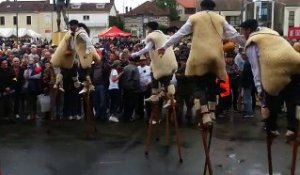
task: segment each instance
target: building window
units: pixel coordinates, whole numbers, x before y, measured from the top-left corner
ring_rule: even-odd
[[[238,27],[240,24],[240,17],[238,16],[226,16],[226,19],[229,24],[235,27]]]
[[[31,25],[32,19],[31,21],[31,16],[26,16],[26,23],[27,25]]]
[[[177,10],[178,15],[182,15],[183,13],[182,9],[178,9],[180,10]]]
[[[269,7],[269,2],[260,2],[259,6],[257,6],[257,15],[259,20],[262,21],[267,21],[268,19],[269,8],[268,5]]]
[[[289,11],[288,22],[289,20],[289,27],[294,27],[295,19],[295,11]]]
[[[196,8],[185,8],[185,14],[194,14],[196,12]]]
[[[96,4],[96,8],[101,9],[105,8],[105,4],[99,3],[101,4]]]
[[[73,9],[80,9],[80,5],[74,4],[70,7]]]
[[[17,25],[17,16],[13,16],[13,25]]]
[[[89,21],[90,17],[89,19],[89,15],[84,15],[83,18],[84,21]]]
[[[0,25],[5,25],[5,18],[6,17],[2,16],[0,18]]]

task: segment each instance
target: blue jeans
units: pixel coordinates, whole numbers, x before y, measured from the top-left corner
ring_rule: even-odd
[[[252,95],[253,86],[249,86],[251,87],[243,88],[244,95],[243,93],[243,102],[244,106],[243,111],[245,115],[253,115],[252,102],[252,97],[251,93]]]
[[[93,106],[95,110],[96,114],[95,115],[96,118],[100,118],[105,119],[107,117],[106,114],[107,107],[106,102],[106,97],[107,99],[106,93],[107,91],[104,85],[96,85],[95,88],[95,90],[93,94]]]

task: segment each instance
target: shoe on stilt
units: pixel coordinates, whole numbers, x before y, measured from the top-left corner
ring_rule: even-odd
[[[169,99],[165,105],[164,104],[163,108],[169,108],[170,107],[172,103],[170,99]],[[176,101],[174,98],[174,103],[175,105]]]
[[[65,90],[61,87],[58,89],[62,92],[65,92]]]
[[[88,90],[85,86],[79,93],[79,94],[83,94],[87,93]]]
[[[147,102],[158,102],[159,100],[159,95],[158,94],[154,94],[152,95],[148,98],[143,101]]]

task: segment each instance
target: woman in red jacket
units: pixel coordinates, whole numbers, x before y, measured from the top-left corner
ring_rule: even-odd
[[[228,115],[228,110],[230,109],[231,105],[231,97],[230,82],[228,74],[226,75],[226,79],[225,81],[217,80],[217,82],[219,89],[219,94],[218,92],[219,98],[219,103],[217,107],[217,112],[219,117],[224,117]]]

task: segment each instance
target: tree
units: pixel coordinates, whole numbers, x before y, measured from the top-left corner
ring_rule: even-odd
[[[168,26],[161,24],[159,24],[158,30],[160,30],[164,32],[165,34],[166,32],[166,31],[168,28]]]
[[[168,9],[170,13],[170,16],[169,16],[172,21],[174,20],[178,20],[179,18],[176,8],[176,0],[157,0],[155,1],[158,6],[164,9]]]
[[[109,27],[114,26],[115,26],[121,29],[122,31],[124,29],[125,23],[118,17],[112,17],[111,15],[109,22]]]

